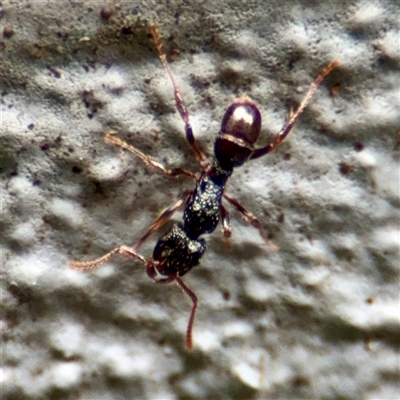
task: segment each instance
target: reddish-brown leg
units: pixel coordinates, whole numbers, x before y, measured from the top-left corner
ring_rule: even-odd
[[[159,172],[162,172],[170,176],[174,176],[183,175],[191,178],[196,179],[196,175],[194,173],[184,170],[180,168],[176,168],[171,170],[164,167],[163,165],[144,153],[137,149],[133,146],[120,139],[114,135],[114,132],[110,132],[106,134],[105,139],[106,142],[111,143],[131,152],[140,158],[141,158],[144,163],[148,166],[154,169]]]
[[[198,305],[198,301],[197,297],[193,291],[186,286],[186,285],[179,276],[176,276],[175,279],[177,283],[182,289],[191,299],[193,304],[188,324],[186,336],[186,346],[188,350],[191,350],[193,346],[192,335],[193,328],[195,317],[196,312]]]
[[[190,196],[192,192],[191,190],[184,190],[180,195],[176,203],[168,208],[163,212],[160,215],[154,222],[149,229],[138,241],[133,247],[133,249],[137,250],[149,237],[170,219],[174,213],[180,209],[182,209],[185,204],[187,200],[188,196]]]
[[[152,264],[153,266],[151,259],[147,259],[138,253],[137,250],[148,238],[166,222],[167,222],[176,211],[183,207],[188,197],[193,191],[187,190],[182,192],[177,201],[174,205],[166,209],[156,220],[151,226],[149,230],[143,235],[135,245],[131,247],[125,246],[121,246],[114,249],[100,258],[90,261],[78,262],[80,261],[72,261],[68,263],[70,267],[77,270],[88,270],[96,268],[108,261],[117,254],[121,254],[126,256],[129,258],[136,258],[138,259],[147,265]]]
[[[257,229],[260,235],[268,245],[270,244],[265,232],[262,227],[261,223],[252,213],[247,210],[235,199],[225,194],[224,193],[223,198],[226,200],[239,212],[240,212],[244,220],[251,224],[251,225]]]
[[[135,258],[141,261],[147,265],[150,261],[138,253],[133,249],[126,246],[121,246],[114,249],[101,257],[91,261],[85,261],[81,262],[77,261],[73,261],[69,262],[69,266],[74,269],[79,270],[88,270],[96,268],[105,263],[115,256],[115,255],[120,254],[125,256],[129,258]]]
[[[181,117],[185,125],[185,130],[186,138],[190,146],[195,153],[201,165],[204,166],[206,162],[206,158],[197,145],[194,137],[192,128],[189,121],[189,115],[186,107],[182,97],[180,93],[179,88],[175,80],[171,70],[167,61],[166,55],[160,38],[158,32],[156,25],[154,23],[150,23],[150,28],[152,35],[159,54],[159,57],[164,66],[173,86],[176,106]]]
[[[161,276],[157,271],[155,262],[150,262],[147,266],[147,273],[149,277],[153,279],[157,283],[169,283],[175,281],[182,290],[189,296],[192,301],[192,308],[188,323],[185,342],[187,350],[191,350],[193,346],[192,334],[195,318],[196,311],[198,306],[198,301],[197,297],[193,291],[187,286],[179,276]]]
[[[225,238],[230,238],[231,236],[231,229],[229,224],[230,220],[229,214],[225,207],[221,204],[220,207],[221,225],[221,229],[223,234]]]

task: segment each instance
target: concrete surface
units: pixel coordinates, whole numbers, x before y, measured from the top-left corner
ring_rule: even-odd
[[[400,63],[398,11],[395,1],[310,2],[220,1],[63,2],[22,0],[1,2],[0,81],[2,96],[0,140],[2,263],[1,275],[2,399],[394,399],[399,394],[399,69]],[[264,121],[260,145],[272,139],[322,68],[336,58],[343,64],[324,83],[290,135],[276,152],[237,169],[226,189],[259,218],[270,239],[269,245],[232,210],[231,214],[233,234],[228,245],[219,230],[207,237],[208,250],[200,265],[185,277],[185,282],[198,294],[200,304],[194,330],[194,351],[186,352],[183,341],[191,304],[176,285],[155,285],[146,275],[142,264],[117,258],[98,269],[84,273],[66,267],[69,260],[93,260],[120,244],[133,245],[162,210],[169,206],[184,188],[191,188],[191,180],[173,179],[152,172],[139,159],[104,142],[104,132],[113,128],[124,139],[165,164],[197,171],[196,160],[185,142],[182,123],[175,109],[171,85],[159,60],[147,26],[149,20],[157,23],[187,107],[199,146],[209,155],[225,109],[235,97],[246,95],[258,103]],[[150,257],[158,233],[141,250]]]

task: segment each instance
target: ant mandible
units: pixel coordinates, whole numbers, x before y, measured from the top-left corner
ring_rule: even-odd
[[[235,168],[241,166],[247,161],[262,157],[275,149],[287,136],[321,82],[340,63],[335,60],[325,67],[311,86],[296,111],[291,113],[288,121],[276,136],[273,142],[263,147],[254,149],[253,145],[258,139],[261,126],[261,115],[256,105],[247,98],[236,99],[228,108],[222,120],[221,129],[214,143],[214,159],[210,162],[197,146],[189,120],[189,115],[169,65],[155,23],[150,23],[150,29],[161,60],[172,83],[177,109],[185,125],[186,139],[198,159],[201,169],[199,176],[183,169],[168,169],[158,162],[110,133],[105,136],[106,142],[114,144],[139,156],[147,166],[171,176],[183,175],[196,180],[195,189],[182,192],[176,203],[163,212],[133,247],[120,246],[96,260],[84,262],[69,262],[70,267],[79,270],[89,270],[100,266],[118,254],[139,260],[147,266],[147,275],[156,282],[167,283],[175,281],[192,300],[192,307],[186,334],[186,348],[192,349],[192,333],[198,302],[196,295],[182,280],[182,276],[198,265],[206,249],[206,241],[200,236],[214,232],[220,220],[224,237],[230,237],[229,216],[228,212],[222,203],[223,198],[239,212],[243,218],[257,229],[262,237],[266,240],[260,221],[236,200],[224,193],[225,184]],[[138,253],[139,247],[177,211],[183,209],[183,222],[177,223],[159,239],[155,247],[152,258],[148,258]]]

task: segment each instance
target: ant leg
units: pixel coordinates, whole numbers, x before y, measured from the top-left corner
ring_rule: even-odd
[[[162,172],[170,176],[184,175],[192,178],[196,180],[196,175],[191,172],[178,168],[170,170],[165,168],[164,166],[149,156],[146,155],[136,148],[115,136],[113,131],[107,133],[105,137],[105,142],[111,143],[129,151],[134,154],[141,158],[144,163],[148,166],[153,168],[159,172]]]
[[[177,84],[167,61],[166,55],[160,38],[158,32],[156,25],[152,22],[149,26],[156,46],[158,51],[160,60],[164,66],[173,86],[176,106],[181,117],[185,125],[185,130],[186,138],[193,151],[194,151],[201,165],[205,164],[206,158],[196,144],[191,125],[190,126],[189,119],[189,115],[186,107],[182,97]]]
[[[175,276],[175,280],[177,283],[181,288],[191,299],[193,304],[188,324],[186,335],[186,346],[188,350],[191,350],[193,346],[192,337],[192,333],[195,317],[196,312],[198,304],[198,300],[197,297],[194,292],[187,287],[179,276]]]
[[[229,225],[230,219],[229,213],[228,212],[225,207],[221,204],[220,206],[221,226],[222,232],[225,238],[230,238],[231,236],[231,229]]]
[[[267,146],[254,150],[248,159],[255,159],[260,157],[272,151],[284,140],[291,130],[299,117],[302,113],[316,90],[325,77],[334,69],[340,65],[340,64],[337,60],[332,62],[326,67],[322,71],[316,79],[311,85],[308,91],[304,97],[298,108],[294,114],[291,110],[290,117],[288,121],[277,135],[274,142],[267,145]]]
[[[247,210],[235,199],[225,194],[222,196],[239,212],[240,212],[244,220],[251,224],[251,225],[257,229],[260,235],[266,243],[268,245],[270,245],[270,242],[266,235],[266,234],[262,227],[261,223],[252,213]]]
[[[126,246],[120,246],[111,251],[103,256],[97,259],[90,261],[86,261],[82,262],[74,261],[69,262],[69,266],[74,269],[79,270],[88,270],[96,268],[103,264],[109,260],[117,254],[121,254],[129,258],[136,258],[143,262],[143,263],[148,264],[149,262],[147,259],[138,253],[133,249]]]
[[[157,230],[178,210],[184,205],[188,197],[193,191],[187,190],[182,192],[177,201],[174,205],[166,209],[156,220],[149,229],[132,248],[125,246],[118,247],[101,257],[91,261],[83,262],[73,261],[69,262],[69,266],[74,269],[81,270],[90,270],[98,267],[106,262],[117,254],[122,254],[129,258],[137,258],[148,266],[152,264],[149,260],[137,253],[137,249],[147,240],[149,236]]]
[[[160,214],[160,215],[151,226],[149,229],[139,240],[133,247],[134,250],[136,250],[156,231],[166,222],[170,219],[175,212],[182,208],[186,202],[188,197],[192,192],[191,190],[184,190],[180,195],[177,202],[173,205],[168,208]]]

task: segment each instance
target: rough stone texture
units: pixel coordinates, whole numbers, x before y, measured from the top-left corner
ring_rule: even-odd
[[[1,300],[2,352],[2,399],[356,399],[390,399],[398,396],[399,352],[399,27],[396,1],[313,2],[308,1],[143,1],[139,2],[43,1],[1,1],[0,82],[2,95],[0,148],[2,260]],[[188,109],[199,146],[210,151],[224,111],[235,97],[246,95],[258,103],[264,122],[262,143],[271,140],[324,65],[337,58],[343,65],[326,80],[288,138],[276,152],[236,170],[226,190],[259,217],[271,240],[267,247],[254,228],[248,226],[232,211],[233,238],[227,246],[219,230],[207,238],[209,248],[201,264],[186,276],[185,282],[198,294],[200,305],[194,332],[194,351],[188,353],[182,345],[191,303],[175,285],[155,285],[146,275],[142,265],[118,258],[92,272],[76,272],[67,267],[68,260],[91,260],[119,245],[134,243],[162,210],[171,204],[183,188],[191,188],[191,180],[172,179],[150,171],[138,158],[104,143],[104,133],[111,128],[138,148],[170,166],[197,170],[196,160],[184,140],[183,125],[175,109],[171,85],[158,58],[146,23],[157,22]],[[150,256],[157,234],[141,251]]]

